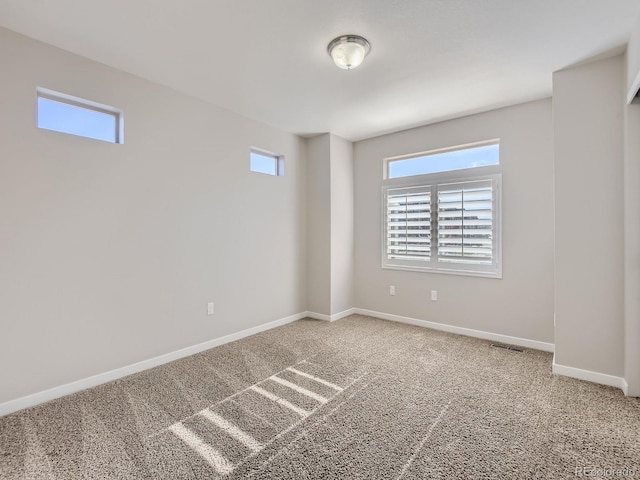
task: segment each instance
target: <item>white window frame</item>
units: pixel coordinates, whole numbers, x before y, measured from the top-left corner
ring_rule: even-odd
[[[284,163],[285,159],[284,155],[280,155],[266,150],[253,147],[250,148],[249,163],[249,169],[252,173],[256,173],[269,176],[284,176],[285,167]],[[269,157],[273,159],[275,163],[275,174],[266,173],[261,171],[253,170],[251,164],[251,154],[255,154],[266,157]]]
[[[382,268],[389,269],[496,278],[502,278],[502,177],[500,165],[471,168],[467,169],[428,174],[394,178],[385,180],[382,189],[382,235],[381,242]],[[438,186],[457,184],[462,184],[477,181],[492,181],[492,207],[493,211],[492,226],[492,265],[487,265],[468,263],[444,263],[438,261],[438,229],[437,225],[438,207]],[[431,193],[431,252],[430,261],[389,259],[387,253],[387,196],[389,191],[400,189],[411,189],[415,192],[422,188],[429,188]]]
[[[114,107],[78,97],[41,87],[36,88],[37,99],[41,98],[52,101],[109,115],[113,117],[115,121],[114,142],[108,140],[98,139],[59,130],[49,130],[70,135],[73,135],[109,143],[124,144],[124,118],[123,111]]]

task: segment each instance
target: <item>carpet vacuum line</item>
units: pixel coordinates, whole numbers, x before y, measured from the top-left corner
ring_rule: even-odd
[[[417,447],[412,454],[403,467],[398,477],[396,477],[396,480],[400,480],[405,475],[413,461],[417,455],[423,448],[425,444],[430,437],[434,429],[440,422],[442,418],[447,411],[451,403],[451,399],[443,408],[440,413],[436,419],[429,427],[426,434],[417,446]]]
[[[181,440],[195,452],[219,474],[225,476],[233,471],[299,425],[318,409],[337,397],[363,377],[354,378],[349,376],[343,377],[350,382],[343,387],[339,386],[324,379],[290,366],[270,376],[213,404],[206,408],[148,436],[148,438],[158,435],[165,431],[169,431]],[[226,419],[210,410],[226,402],[235,402],[235,398],[248,391],[252,391],[298,414],[301,418],[263,444],[236,426],[234,422]],[[198,416],[205,419],[245,446],[251,452],[238,463],[231,463],[217,448],[205,441],[197,434],[186,427],[184,423],[188,420]],[[258,386],[270,380],[316,401],[319,405],[309,410],[304,409]],[[287,380],[283,379],[277,376],[285,372],[289,372],[295,375],[307,378],[332,389],[336,392],[331,397],[326,397]],[[267,465],[284,450],[285,446],[269,458],[262,465],[261,469]],[[295,364],[296,367],[303,364],[316,365],[307,358]],[[345,402],[342,402],[323,417],[325,418],[336,410]]]

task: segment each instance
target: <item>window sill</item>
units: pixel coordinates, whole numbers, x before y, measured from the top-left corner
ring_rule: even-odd
[[[418,272],[423,273],[452,275],[473,277],[477,277],[497,279],[502,279],[502,271],[486,271],[488,272],[466,270],[422,267],[391,265],[382,265],[382,268],[388,270],[397,270]]]

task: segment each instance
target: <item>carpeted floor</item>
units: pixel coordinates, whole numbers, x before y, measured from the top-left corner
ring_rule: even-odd
[[[621,390],[551,375],[551,354],[525,349],[522,353],[491,347],[491,342],[355,315],[334,323],[303,320],[0,419],[0,479],[242,479],[566,479],[600,474],[599,479],[633,473],[640,478],[640,400],[623,397]]]

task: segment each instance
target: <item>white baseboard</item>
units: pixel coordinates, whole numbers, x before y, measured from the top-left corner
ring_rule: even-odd
[[[355,308],[351,308],[344,311],[334,314],[330,315],[322,314],[315,312],[307,311],[306,316],[313,319],[333,322],[334,321],[339,320],[355,313],[357,313]]]
[[[493,333],[380,312],[357,308],[352,308],[332,315],[327,315],[308,311],[293,315],[195,345],[116,369],[0,404],[0,417],[27,408],[89,388],[93,387],[185,357],[283,325],[305,318],[310,318],[326,321],[335,321],[353,314],[359,314],[433,329],[463,335],[550,352],[554,352],[554,344]],[[553,373],[620,388],[628,395],[628,385],[624,378],[609,375],[556,364],[554,357],[552,369]]]
[[[304,312],[263,324],[241,331],[178,350],[126,366],[39,392],[0,404],[0,416],[2,416],[86,389],[93,387],[185,357],[280,326],[287,324],[306,317],[308,312]]]
[[[356,308],[353,313],[375,317],[396,322],[404,323],[429,328],[441,331],[495,341],[548,352],[554,352],[554,344],[488,332],[433,322],[386,313]]]
[[[627,396],[628,386],[624,378],[596,372],[585,370],[578,368],[561,365],[556,364],[555,355],[554,356],[552,366],[552,372],[556,374],[600,384],[620,388]]]

